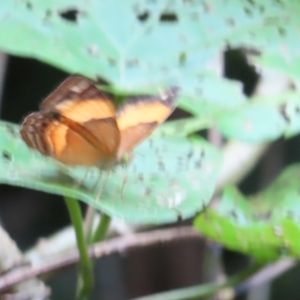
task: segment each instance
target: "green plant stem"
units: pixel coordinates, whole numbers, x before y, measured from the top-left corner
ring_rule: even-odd
[[[84,224],[85,222],[85,238],[88,245],[92,244],[92,238],[95,219],[96,215],[97,217],[96,209],[89,205],[86,214]]]
[[[99,242],[103,240],[108,230],[111,219],[109,216],[103,213],[102,212],[100,221],[97,227],[92,239],[92,243],[94,243]]]
[[[153,295],[146,296],[133,299],[131,300],[189,300],[198,299],[201,297],[206,297],[214,294],[220,290],[224,288],[233,287],[242,282],[254,274],[264,266],[261,264],[255,263],[245,270],[229,278],[225,281],[220,283],[214,283],[204,284],[192,287],[179,289],[168,292],[165,292]]]
[[[76,236],[77,246],[80,254],[79,271],[77,287],[77,300],[83,300],[87,299],[93,287],[94,282],[92,264],[88,252],[87,245],[84,236],[83,224],[83,220],[81,211],[80,206],[78,201],[72,198],[65,196],[65,200],[70,216],[71,221],[74,227],[75,232]]]

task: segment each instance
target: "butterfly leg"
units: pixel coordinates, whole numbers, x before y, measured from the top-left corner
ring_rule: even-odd
[[[84,176],[78,181],[76,179],[76,181],[73,188],[76,189],[78,189],[84,182],[88,177],[90,170],[90,168],[89,168],[84,172]]]
[[[125,173],[124,171],[123,176],[124,174],[121,188],[121,198],[123,201],[124,197],[124,191],[126,183],[127,183],[128,177],[126,171]]]
[[[71,184],[73,189],[77,189],[81,186],[88,176],[90,169],[87,169],[84,174],[83,178],[79,180],[73,177],[71,171],[70,173],[70,169],[63,164],[59,163],[58,162],[58,167],[59,171],[72,179],[72,180]]]
[[[93,207],[89,206],[86,213],[85,218],[85,231],[86,241],[91,244],[93,232],[93,227],[98,214],[97,210]],[[103,177],[104,171],[103,171],[99,169],[99,175],[97,179],[92,188],[92,190],[96,196],[95,198],[97,203],[100,198],[104,188],[110,175],[109,171],[107,175],[104,179],[104,183],[100,185],[99,191],[97,191],[98,187],[100,181],[101,184],[101,178]]]
[[[96,178],[96,180],[91,189],[92,192],[93,190],[94,194],[97,189],[99,182],[101,182],[102,174],[103,176],[103,171],[102,171],[99,169],[98,168],[99,174],[98,178]]]
[[[104,180],[102,185],[101,185],[99,190],[96,195],[96,201],[98,201],[99,200],[106,185],[111,174],[112,170],[111,169],[107,171],[107,175]]]

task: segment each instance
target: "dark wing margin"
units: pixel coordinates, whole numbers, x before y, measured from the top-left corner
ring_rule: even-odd
[[[170,109],[174,110],[176,106],[175,104],[176,104],[177,97],[179,93],[179,87],[173,87],[168,90],[158,95],[139,95],[128,97],[124,103],[118,107],[118,113],[121,114],[123,109],[127,107],[125,106],[138,104],[140,102],[148,102],[159,101],[170,108]]]
[[[107,94],[101,91],[96,87],[95,82],[87,78],[80,75],[71,75],[63,82],[47,97],[44,100],[40,106],[40,110],[43,111],[55,110],[55,106],[67,100],[80,99],[85,100],[83,99],[88,99],[108,97]]]
[[[45,130],[53,120],[52,118],[48,118],[45,114],[38,112],[32,113],[25,118],[21,126],[20,133],[22,138],[30,149],[31,148],[38,150],[41,154],[45,155],[50,156],[50,150],[48,144],[45,139],[45,135],[44,134]]]

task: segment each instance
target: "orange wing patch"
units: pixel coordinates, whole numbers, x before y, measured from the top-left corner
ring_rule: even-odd
[[[75,163],[79,165],[94,165],[98,163],[102,153],[91,143],[84,138],[73,129],[69,126],[57,121],[52,121],[46,129],[44,133],[47,143],[50,155],[65,164],[71,165]]]
[[[42,154],[53,158],[67,165],[82,165],[91,166],[95,165],[102,169],[110,168],[121,160],[124,155],[129,152],[144,139],[173,112],[177,89],[171,89],[164,94],[156,97],[148,96],[130,97],[127,102],[116,110],[111,95],[100,91],[92,81],[79,75],[75,75],[68,78],[53,92],[45,99],[41,105],[40,111],[29,115],[22,124],[20,132],[23,139],[29,147],[37,150]]]

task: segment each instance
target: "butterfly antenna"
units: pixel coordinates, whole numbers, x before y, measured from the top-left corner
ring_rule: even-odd
[[[124,190],[126,183],[128,179],[127,173],[125,172],[124,171],[124,175],[121,188],[121,198],[123,201],[124,197]]]
[[[101,180],[103,172],[101,169],[98,169],[99,173],[99,175],[91,189],[91,190],[95,192],[97,189],[97,185],[98,187],[99,182],[101,182]]]

